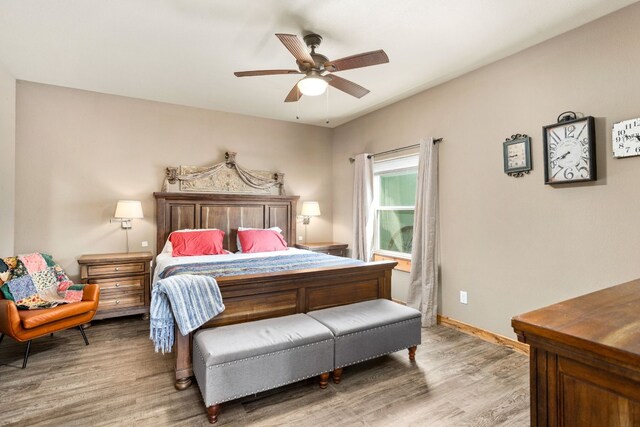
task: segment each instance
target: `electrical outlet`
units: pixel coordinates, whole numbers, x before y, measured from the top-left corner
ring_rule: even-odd
[[[301,241],[303,240],[303,236],[298,236],[298,241],[302,242]]]
[[[467,296],[467,292],[465,291],[460,291],[460,303],[464,304],[468,304]]]
[[[141,244],[142,247],[148,247],[148,241],[142,241]]]

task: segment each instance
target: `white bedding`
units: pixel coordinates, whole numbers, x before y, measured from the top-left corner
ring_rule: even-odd
[[[261,258],[274,257],[299,253],[312,253],[311,251],[294,248],[289,248],[285,251],[264,252],[256,253],[236,253],[217,255],[191,256],[181,257],[172,257],[170,253],[162,253],[157,255],[155,268],[153,277],[152,286],[159,280],[159,274],[166,268],[173,265],[207,262],[220,262],[232,260],[249,259],[253,258],[256,259]]]

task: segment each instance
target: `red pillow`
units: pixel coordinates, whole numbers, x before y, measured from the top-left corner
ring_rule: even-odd
[[[225,233],[221,230],[203,230],[185,233],[181,232],[177,233],[172,233],[169,237],[172,247],[172,257],[184,256],[213,255],[228,253],[223,248],[223,238]]]
[[[239,230],[237,234],[243,253],[248,253],[265,252],[287,250],[287,244],[283,236],[277,231],[266,229],[253,229],[251,230]]]

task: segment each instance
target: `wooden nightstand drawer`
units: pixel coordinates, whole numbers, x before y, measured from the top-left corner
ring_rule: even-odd
[[[346,256],[346,250],[344,249],[335,249],[333,250],[329,250],[324,253],[326,253],[330,255],[338,256],[342,256],[342,257]]]
[[[100,310],[108,310],[125,308],[132,307],[145,306],[144,296],[143,292],[138,292],[136,293],[128,293],[120,295],[113,296],[105,295],[101,295],[98,308]]]
[[[137,263],[116,263],[101,265],[88,265],[88,274],[90,277],[97,276],[111,276],[115,274],[128,273],[145,273],[145,263],[141,262]]]
[[[138,291],[144,291],[144,276],[138,276],[136,277],[124,277],[118,278],[96,279],[92,279],[91,283],[99,284],[101,292],[108,292],[113,291],[117,292]]]

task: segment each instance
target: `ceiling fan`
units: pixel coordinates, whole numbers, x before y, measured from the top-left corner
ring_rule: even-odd
[[[333,87],[357,98],[361,98],[371,91],[353,82],[331,73],[381,64],[390,62],[384,50],[373,51],[354,55],[331,61],[325,56],[314,51],[321,43],[322,39],[320,35],[311,33],[303,37],[304,43],[295,35],[289,34],[275,34],[296,59],[298,70],[288,69],[243,71],[233,73],[238,77],[273,75],[284,74],[304,74],[305,76],[294,86],[285,99],[285,102],[297,102],[303,95],[314,96],[324,93],[328,85]],[[306,49],[305,44],[309,47],[310,52]]]

